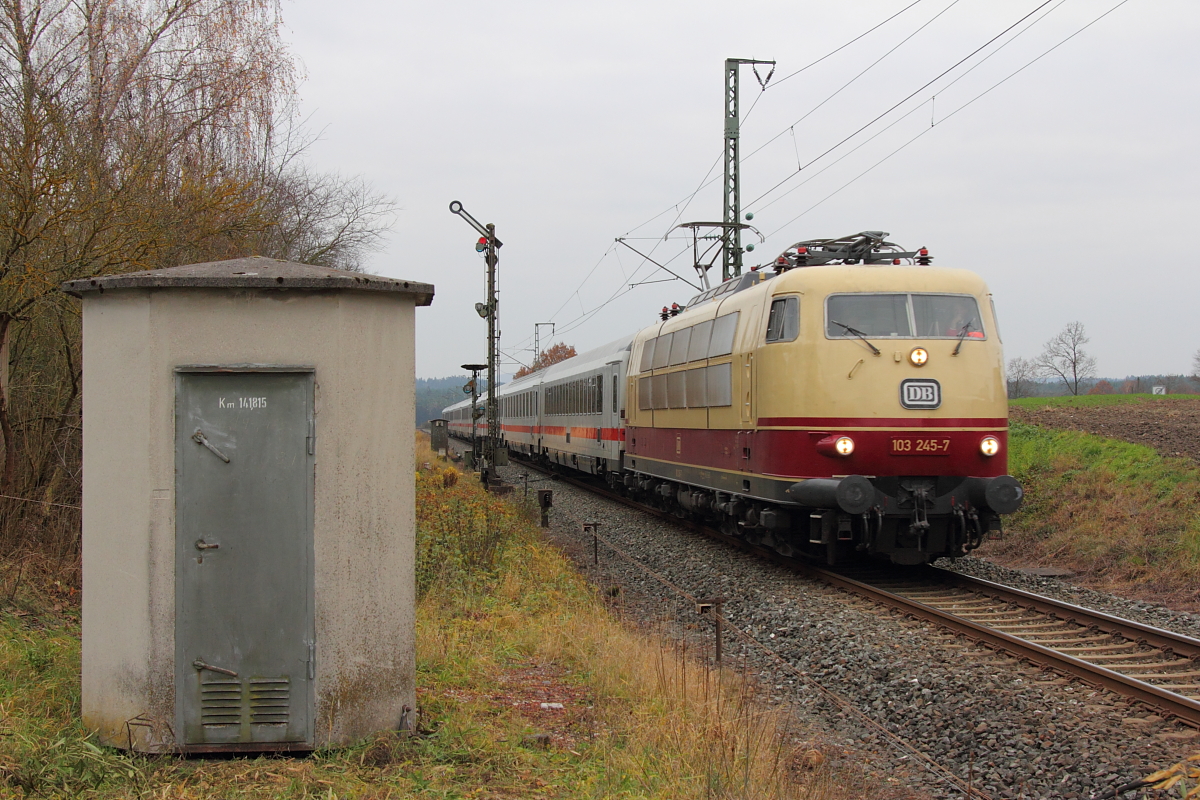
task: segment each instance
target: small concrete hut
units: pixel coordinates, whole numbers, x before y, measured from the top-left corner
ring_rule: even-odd
[[[255,257],[68,282],[63,290],[83,299],[83,718],[106,744],[147,752],[296,751],[350,743],[377,731],[402,727],[414,706],[414,307],[430,305],[434,289],[427,284]]]

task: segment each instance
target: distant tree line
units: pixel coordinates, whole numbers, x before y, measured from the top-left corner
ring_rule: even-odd
[[[1129,376],[1123,379],[1097,379],[1097,361],[1083,347],[1090,342],[1082,322],[1072,322],[1056,335],[1046,342],[1040,355],[1032,360],[1017,356],[1007,362],[1007,379],[1008,397],[1014,399],[1028,396],[1070,394],[1150,393],[1154,386],[1162,386],[1168,394],[1200,393],[1200,349],[1193,355],[1192,376],[1174,375]]]
[[[468,375],[429,379],[418,379],[416,383],[416,424],[420,427],[426,426],[429,420],[440,418],[444,408],[468,398],[468,394],[461,390],[470,379]],[[574,346],[559,342],[547,348],[537,355],[529,367],[522,366],[515,374],[513,379],[520,378],[575,356],[577,351]],[[479,382],[480,398],[486,398],[486,378],[481,378]]]
[[[416,423],[418,427],[425,427],[430,420],[441,418],[443,409],[470,397],[461,389],[471,378],[467,375],[430,379],[416,379]],[[482,386],[486,386],[486,381],[481,381]]]
[[[78,303],[58,291],[66,280],[256,254],[355,270],[389,225],[394,205],[361,181],[313,172],[302,159],[310,139],[296,122],[297,68],[280,35],[279,0],[16,0],[0,4],[0,446],[0,494],[25,500],[0,499],[0,549],[42,548],[47,527],[58,526],[57,542],[64,558],[76,550],[77,519],[50,520],[50,509],[77,504],[80,487],[80,324]]]

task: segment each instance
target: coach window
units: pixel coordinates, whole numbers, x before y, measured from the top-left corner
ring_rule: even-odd
[[[657,338],[652,364],[653,369],[658,369],[668,366],[672,340],[672,334],[666,334]]]
[[[643,344],[639,367],[639,372],[646,372],[651,371],[656,339],[651,338],[645,341]]]
[[[766,342],[774,342],[793,341],[798,337],[799,323],[799,297],[787,297],[773,300],[770,310],[767,327]]]
[[[687,407],[685,373],[684,371],[677,371],[667,375],[667,384],[668,406],[672,409],[679,409]]]
[[[734,337],[740,312],[734,312],[715,319],[708,351],[708,357],[717,357],[730,354],[732,350]]]
[[[670,354],[669,364],[673,366],[686,363],[692,329],[690,327],[674,332],[673,336]]]
[[[713,321],[709,320],[692,326],[687,357],[688,362],[706,359],[713,325]]]
[[[707,406],[706,393],[706,368],[702,367],[687,370],[682,373],[685,377],[685,387],[687,408],[702,408]]]
[[[644,411],[653,409],[652,386],[650,377],[643,377],[638,379],[637,389],[638,397],[638,409]]]
[[[654,409],[668,409],[667,374],[654,375],[651,380],[653,405]]]
[[[706,395],[707,405],[711,407],[720,407],[732,405],[731,371],[731,364],[727,363],[712,365],[706,368]]]

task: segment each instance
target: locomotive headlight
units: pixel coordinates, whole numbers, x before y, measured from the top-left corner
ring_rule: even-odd
[[[910,351],[909,360],[914,366],[921,367],[927,363],[929,356],[928,352],[924,348],[918,347]]]
[[[837,453],[842,456],[848,456],[853,453],[855,446],[854,441],[849,437],[844,436],[839,438],[834,442],[834,447]]]
[[[1000,451],[1000,444],[997,438],[992,436],[987,436],[982,439],[980,443],[980,450],[983,455],[989,457],[994,456]]]

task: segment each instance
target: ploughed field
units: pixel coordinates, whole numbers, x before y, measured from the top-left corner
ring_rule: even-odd
[[[1200,463],[1200,396],[1138,398],[1128,402],[1092,405],[1083,403],[1094,398],[1054,398],[1057,402],[1035,405],[1036,400],[1027,400],[1019,405],[1010,405],[1010,419],[1015,422],[1084,432],[1148,446],[1165,456],[1188,457]]]

